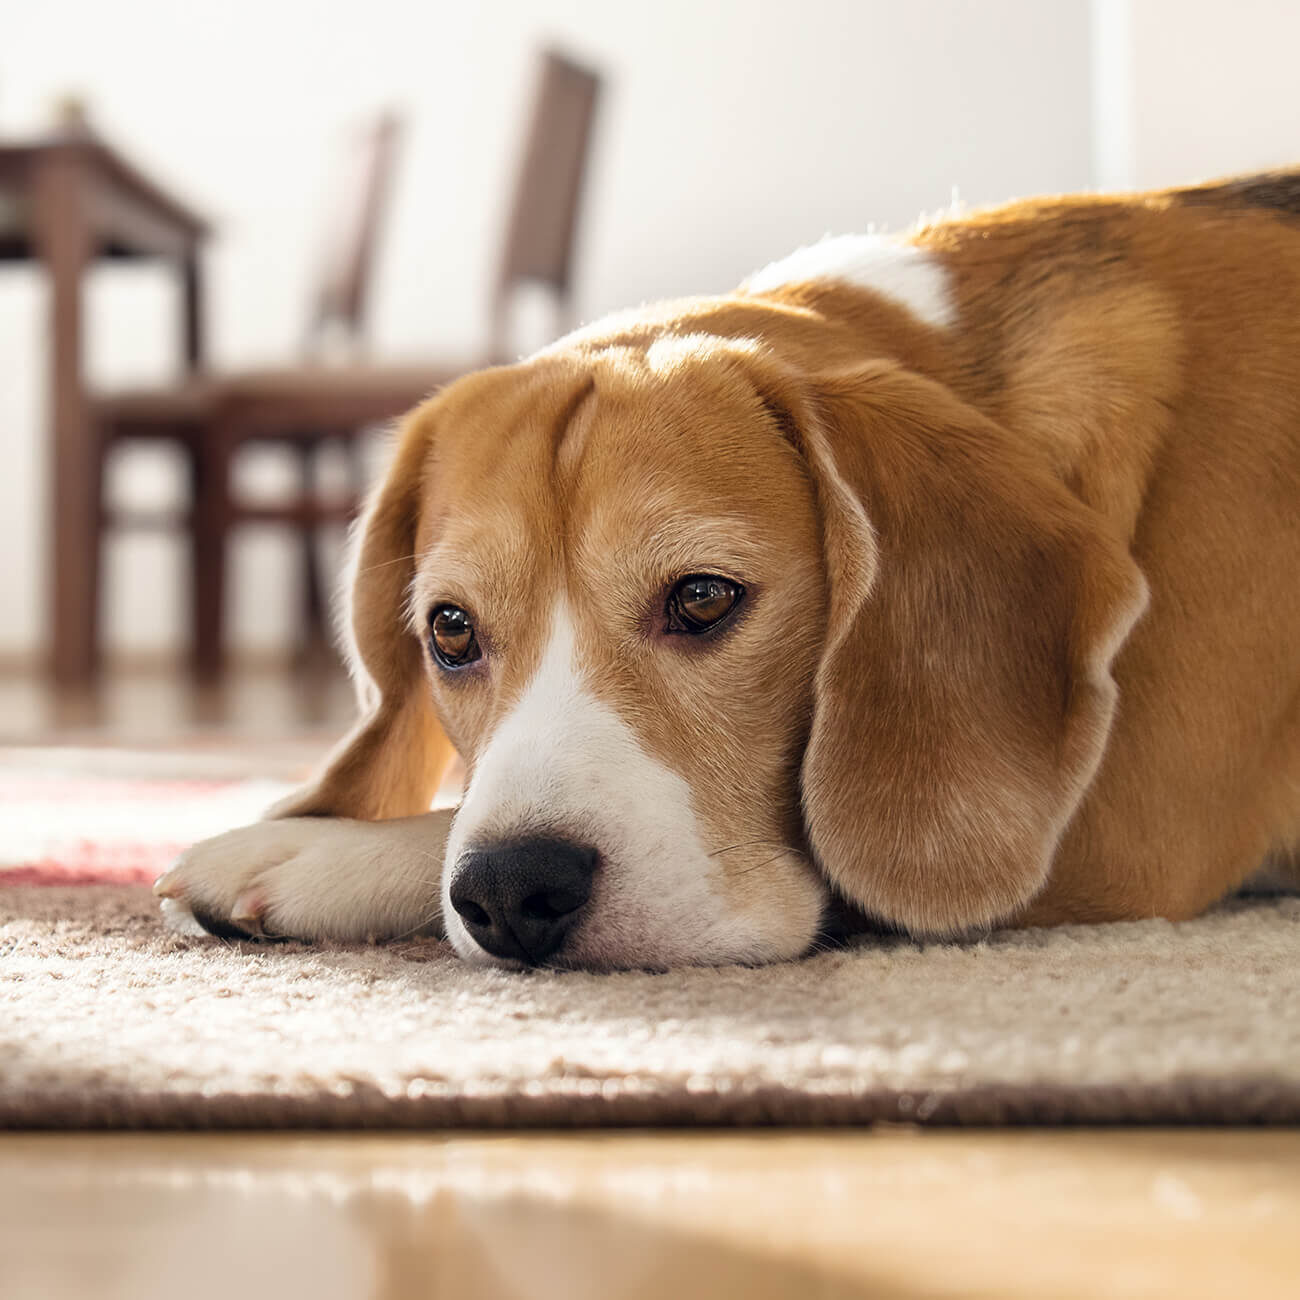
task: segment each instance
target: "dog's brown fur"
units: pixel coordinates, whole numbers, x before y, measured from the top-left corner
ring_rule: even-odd
[[[423,812],[451,753],[430,700],[470,762],[541,650],[520,632],[509,677],[494,696],[459,694],[431,669],[406,614],[410,592],[447,597],[420,565],[465,553],[452,521],[509,512],[486,582],[512,580],[539,599],[575,559],[548,538],[616,537],[626,503],[675,483],[683,517],[738,511],[782,540],[803,595],[799,628],[728,668],[755,778],[736,792],[736,761],[713,762],[714,735],[662,726],[675,678],[635,709],[643,741],[687,776],[701,801],[731,819],[742,800],[774,801],[773,827],[810,850],[836,888],[872,913],[919,933],[950,933],[1005,920],[1035,924],[1197,914],[1268,862],[1294,862],[1300,829],[1300,172],[1155,194],[1036,201],[930,224],[911,237],[947,270],[959,325],[940,332],[881,295],[824,281],[669,305],[576,334],[532,361],[460,380],[407,419],[392,469],[370,512],[354,585],[352,625],[372,710],[319,783],[285,811],[368,818]],[[698,481],[752,485],[713,502]],[[581,529],[555,513],[557,500],[586,520]],[[532,474],[566,487],[531,493]],[[622,690],[613,660],[595,673]]]

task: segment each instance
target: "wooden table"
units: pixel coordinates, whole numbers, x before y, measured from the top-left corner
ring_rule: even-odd
[[[192,370],[200,366],[203,352],[200,246],[209,229],[199,216],[153,183],[117,151],[87,131],[77,130],[37,140],[0,143],[0,260],[40,259],[50,276],[49,451],[51,468],[49,633],[53,676],[61,686],[86,687],[94,681],[98,592],[98,502],[96,463],[101,452],[86,393],[83,362],[82,283],[86,269],[95,258],[129,259],[162,258],[174,263],[182,286],[180,340],[183,363]]]

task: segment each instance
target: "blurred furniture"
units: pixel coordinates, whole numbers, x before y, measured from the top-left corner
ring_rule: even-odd
[[[359,352],[368,278],[393,150],[392,120],[377,127],[339,219],[308,333],[308,363],[294,368],[227,376],[194,376],[175,386],[102,396],[94,405],[102,448],[126,437],[178,438],[191,455],[193,494],[189,522],[193,557],[192,664],[199,681],[216,680],[222,671],[227,538],[233,526],[249,520],[295,526],[302,541],[307,624],[318,630],[324,618],[313,544],[319,526],[353,517],[360,503],[359,481],[347,500],[327,504],[314,492],[312,468],[315,451],[326,439],[341,439],[356,459],[357,437],[368,428],[405,412],[438,386],[468,370],[508,359],[509,314],[515,291],[525,281],[543,284],[554,294],[559,325],[571,323],[571,272],[576,226],[599,84],[598,76],[554,51],[542,53],[534,108],[494,291],[489,349],[479,357],[433,361],[413,367],[379,366],[358,361],[336,366],[317,359],[331,331]],[[289,443],[298,451],[303,488],[297,501],[274,507],[249,507],[233,500],[230,481],[231,460],[238,448],[253,441]],[[97,556],[87,555],[84,563],[97,568]]]
[[[521,159],[495,287],[488,361],[503,362],[513,359],[510,350],[510,311],[517,288],[528,283],[541,285],[553,294],[556,333],[564,333],[575,325],[572,300],[572,265],[601,80],[597,73],[554,50],[544,50],[540,55],[533,111]]]
[[[309,306],[300,365],[224,375],[195,373],[172,385],[98,395],[92,403],[103,461],[115,443],[125,440],[164,440],[180,445],[188,463],[192,503],[187,515],[100,510],[100,528],[187,528],[190,536],[192,664],[199,679],[214,680],[221,668],[228,532],[241,521],[287,525],[298,534],[303,583],[305,647],[324,636],[325,609],[314,545],[323,525],[345,523],[355,514],[364,484],[357,445],[365,429],[400,414],[423,398],[446,375],[427,366],[378,367],[359,364],[379,235],[390,189],[402,124],[394,114],[385,111],[350,137],[330,204],[317,285]],[[252,442],[287,444],[296,457],[300,487],[295,499],[281,504],[253,505],[235,500],[231,483],[232,458],[240,445]],[[350,456],[352,488],[343,499],[325,500],[316,489],[317,453],[328,440],[341,443]],[[346,356],[347,364],[330,364],[330,357]]]
[[[181,287],[180,349],[184,366],[193,371],[202,363],[202,301],[199,247],[208,230],[205,221],[153,183],[117,151],[82,129],[71,129],[41,140],[0,143],[0,260],[37,259],[44,263],[50,283],[49,342],[49,455],[50,473],[49,630],[52,672],[60,685],[84,685],[92,679],[95,661],[100,453],[83,377],[82,280],[91,260],[163,258],[174,264]]]

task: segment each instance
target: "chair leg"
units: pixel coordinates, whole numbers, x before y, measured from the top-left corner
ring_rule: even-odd
[[[368,486],[365,451],[364,432],[358,431],[348,435],[343,441],[351,490],[357,501],[364,501]]]
[[[105,545],[107,538],[106,471],[109,448],[106,435],[97,430],[92,456],[91,473],[91,501],[92,523],[84,560],[85,570],[85,597],[87,604],[85,622],[88,632],[87,661],[89,665],[92,683],[99,681],[103,665],[102,642],[103,630],[102,595]]]
[[[231,519],[230,486],[230,454],[224,439],[208,439],[194,449],[191,460],[193,485],[191,530],[192,556],[191,592],[192,608],[191,633],[191,664],[195,681],[206,686],[220,680],[225,666],[224,627],[227,537]]]
[[[325,601],[323,595],[317,551],[317,529],[311,521],[305,519],[298,528],[302,596],[299,657],[302,662],[310,660],[325,642]],[[319,443],[315,440],[303,440],[294,445],[298,455],[300,500],[305,504],[317,502],[317,454]]]

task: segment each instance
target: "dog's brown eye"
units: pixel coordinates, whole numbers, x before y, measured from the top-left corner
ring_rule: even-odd
[[[430,646],[435,659],[445,668],[451,669],[464,667],[481,658],[481,652],[470,616],[466,610],[457,606],[445,604],[434,608],[430,616]]]
[[[736,608],[744,594],[744,588],[733,580],[714,575],[696,575],[684,577],[673,587],[667,603],[668,631],[695,634],[707,631],[719,624]]]

